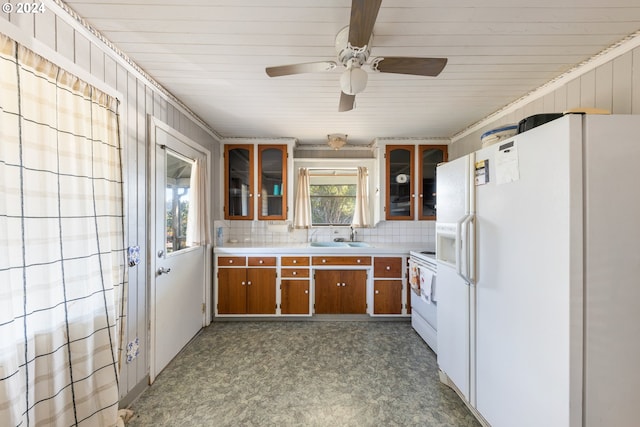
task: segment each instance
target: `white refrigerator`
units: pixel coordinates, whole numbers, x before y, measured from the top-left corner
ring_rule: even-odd
[[[529,426],[636,426],[640,384],[640,116],[568,115],[437,168],[438,217],[436,227],[436,255],[438,266],[438,361],[442,380],[453,386],[481,420],[494,427]]]

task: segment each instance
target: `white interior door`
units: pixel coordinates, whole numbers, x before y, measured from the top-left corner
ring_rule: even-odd
[[[152,306],[152,351],[150,380],[154,379],[189,341],[205,324],[205,276],[206,264],[205,260],[206,246],[190,246],[186,239],[187,215],[190,204],[191,177],[195,160],[204,155],[182,141],[174,132],[156,126],[151,130],[155,137],[155,173],[153,249],[151,302]]]

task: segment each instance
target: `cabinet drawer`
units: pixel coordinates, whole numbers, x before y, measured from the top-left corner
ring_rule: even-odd
[[[221,256],[219,257],[218,258],[218,266],[246,266],[246,257],[240,257],[228,256],[230,257],[225,256]]]
[[[251,266],[275,266],[276,264],[276,257],[249,257],[248,260],[248,265]]]
[[[313,256],[312,259],[312,264],[315,265],[371,265],[371,257],[369,256],[360,257],[354,256],[343,256],[339,257],[331,256]]]
[[[282,266],[308,266],[309,264],[309,257],[298,257],[284,256],[281,258],[281,262]]]
[[[374,277],[389,278],[398,278],[402,277],[402,258],[398,257],[376,257],[374,260]]]
[[[309,269],[305,268],[295,269],[297,268],[282,268],[281,273],[283,278],[308,278],[309,276]]]

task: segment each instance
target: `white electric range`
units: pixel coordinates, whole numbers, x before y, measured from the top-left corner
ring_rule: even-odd
[[[412,287],[411,296],[412,322],[412,326],[416,331],[435,353],[437,353],[437,307],[436,284],[437,266],[435,258],[435,252],[431,251],[410,251],[410,283]],[[422,282],[422,286],[415,286],[415,278],[412,283],[411,275],[417,275],[418,283]]]

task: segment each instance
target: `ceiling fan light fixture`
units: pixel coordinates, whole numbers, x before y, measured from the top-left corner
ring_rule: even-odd
[[[344,134],[334,133],[335,134],[331,134],[327,135],[328,139],[328,144],[332,149],[337,150],[341,148],[346,144],[348,135]]]
[[[348,95],[355,95],[363,91],[366,87],[368,79],[367,73],[359,67],[355,66],[352,66],[346,69],[342,74],[340,78],[341,91]]]

